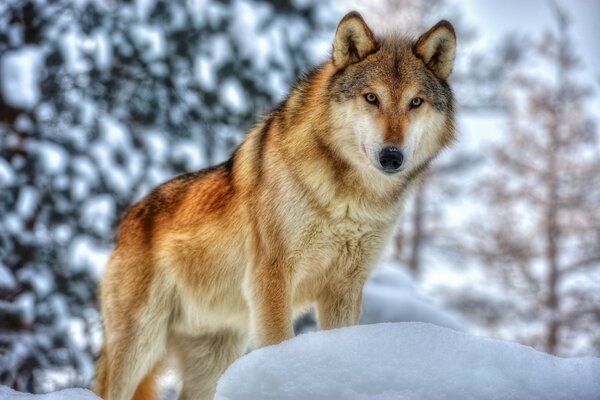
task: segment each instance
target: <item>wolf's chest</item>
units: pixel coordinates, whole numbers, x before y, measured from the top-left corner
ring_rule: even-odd
[[[306,226],[302,233],[295,242],[292,260],[292,278],[295,303],[302,304],[306,301],[313,300],[325,284],[333,279],[336,275],[343,274],[347,271],[361,269],[370,270],[383,245],[383,233],[380,228],[351,221],[340,221],[336,223],[324,220]]]
[[[322,220],[305,225],[294,244],[294,256],[299,264],[312,269],[317,265],[324,268],[340,262],[344,263],[357,259],[362,255],[375,251],[382,245],[384,233],[382,227],[349,220],[334,221]]]

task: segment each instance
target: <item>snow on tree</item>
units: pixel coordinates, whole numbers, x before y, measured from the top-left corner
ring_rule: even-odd
[[[93,359],[100,343],[96,293],[97,280],[111,245],[117,223],[125,208],[157,184],[180,172],[194,170],[224,159],[256,117],[281,100],[288,86],[315,61],[313,50],[322,29],[333,29],[315,1],[213,1],[197,2],[157,0],[116,3],[111,1],[29,1],[9,0],[0,3],[0,349],[0,382],[21,391],[42,392],[61,386],[88,386],[93,376]]]
[[[575,76],[580,64],[576,56],[569,29],[571,20],[565,10],[554,6],[557,32],[547,32],[535,47],[526,66],[516,70],[508,88],[509,108],[509,135],[494,147],[493,165],[483,177],[476,195],[484,197],[485,205],[473,225],[472,252],[492,276],[490,286],[498,285],[502,307],[485,309],[485,319],[495,333],[555,354],[600,354],[600,212],[600,146],[597,128],[587,110],[586,102],[590,94],[590,88],[579,82]],[[477,296],[467,297],[456,300],[479,308]]]

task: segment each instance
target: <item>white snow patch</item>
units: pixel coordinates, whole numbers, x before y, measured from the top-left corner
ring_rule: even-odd
[[[65,64],[68,71],[75,73],[86,72],[89,68],[89,62],[85,60],[84,56],[82,54],[82,50],[84,46],[84,41],[80,33],[73,28],[60,36],[60,46],[62,54],[66,62]]]
[[[8,267],[6,267],[0,260],[0,289],[11,289],[15,288],[17,283],[12,273]]]
[[[402,322],[409,321],[428,322],[436,325],[458,330],[465,330],[465,323],[458,315],[442,309],[419,295],[410,276],[398,265],[387,263],[377,268],[363,289],[363,302],[360,324],[371,324],[385,322]]]
[[[221,90],[221,102],[231,110],[237,112],[241,112],[247,109],[247,102],[245,98],[243,89],[240,84],[238,80],[229,79],[222,83]]]
[[[15,121],[15,127],[17,131],[27,133],[33,133],[35,126],[30,116],[26,114],[20,114]]]
[[[15,299],[14,304],[19,310],[21,317],[23,323],[27,325],[33,324],[35,317],[35,298],[32,292],[27,292],[20,295]]]
[[[7,186],[12,183],[13,183],[14,179],[14,174],[11,165],[5,159],[1,158],[0,159],[0,186]]]
[[[112,62],[112,45],[109,36],[106,31],[102,30],[97,30],[94,35],[95,47],[95,54],[96,66],[101,70],[107,70],[111,66]]]
[[[34,212],[39,200],[39,194],[36,188],[29,186],[24,186],[19,190],[19,195],[16,206],[16,210],[19,215],[24,218],[28,218],[33,215]]]
[[[69,250],[70,254],[69,258],[71,261],[72,267],[76,270],[80,270],[84,268],[91,268],[94,273],[99,277],[107,262],[109,255],[106,249],[95,244],[91,238],[85,236],[81,236],[74,239],[72,242]]]
[[[129,145],[128,130],[126,126],[119,121],[111,117],[107,116],[100,120],[100,128],[102,139],[109,143],[113,147],[125,147]]]
[[[159,132],[148,131],[148,132],[144,134],[143,138],[147,147],[150,156],[153,160],[158,161],[162,161],[166,158],[169,147],[165,135]]]
[[[156,0],[136,0],[134,4],[135,4],[135,8],[137,17],[142,20],[146,20],[147,19],[149,14],[155,6]]]
[[[0,398],[3,400],[22,400],[26,399],[43,400],[102,400],[90,391],[85,389],[67,389],[48,394],[36,395],[25,393],[15,391],[5,386],[0,385]]]
[[[91,198],[85,202],[82,207],[82,219],[86,226],[90,227],[97,233],[105,235],[110,235],[111,231],[111,222],[114,217],[116,208],[114,199],[108,195],[102,195]]]
[[[146,59],[155,60],[164,56],[166,49],[166,45],[164,35],[162,31],[155,27],[140,24],[133,27],[132,32],[134,39],[136,40],[137,44],[141,46],[143,50],[143,54]]]
[[[39,298],[43,298],[49,294],[55,287],[54,275],[47,269],[39,269],[32,266],[27,266],[27,267],[20,269],[17,273],[18,280],[24,283],[27,282],[33,287],[35,295]]]
[[[15,234],[21,234],[23,230],[23,219],[14,212],[9,212],[4,217],[4,226],[7,232]]]
[[[67,165],[68,155],[64,148],[53,143],[46,142],[42,143],[39,142],[35,144],[35,151],[40,154],[43,165],[44,171],[50,174],[58,174],[63,172]]]
[[[368,325],[304,334],[278,345],[256,350],[236,361],[220,379],[215,400],[238,400],[335,399],[356,400],[375,399],[436,400],[440,399],[533,400],[598,400],[600,392],[600,358],[565,359],[549,355],[519,344],[479,337],[429,324],[403,323]]]
[[[5,103],[15,107],[30,110],[38,103],[40,95],[40,88],[39,83],[40,73],[40,69],[42,65],[42,54],[40,49],[34,46],[25,46],[17,50],[6,52],[0,59],[0,86],[2,97]]]
[[[175,160],[182,160],[185,164],[185,169],[188,171],[193,171],[201,168],[207,165],[207,161],[204,156],[202,149],[198,144],[191,141],[185,141],[177,144],[171,148],[171,154]]]
[[[216,72],[214,67],[214,63],[210,61],[205,57],[201,56],[197,56],[195,59],[194,68],[195,76],[201,88],[207,91],[213,91],[216,87],[217,81]]]

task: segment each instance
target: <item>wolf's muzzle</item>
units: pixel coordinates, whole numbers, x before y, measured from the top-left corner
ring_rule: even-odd
[[[404,160],[404,156],[400,149],[394,146],[390,146],[382,149],[379,154],[379,160],[382,170],[387,173],[394,173],[399,171],[401,167]]]

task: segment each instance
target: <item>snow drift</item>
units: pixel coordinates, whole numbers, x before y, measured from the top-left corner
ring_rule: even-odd
[[[39,395],[17,392],[5,386],[0,385],[0,399],[5,400],[23,400],[27,399],[32,400],[100,400],[100,398],[88,390],[82,389],[67,389],[47,394]]]
[[[474,336],[458,331],[422,323],[400,323],[368,325],[304,334],[278,345],[257,350],[236,361],[226,372],[219,382],[216,399],[227,400],[345,399],[350,400],[377,399],[429,400],[438,399],[479,399],[494,400],[515,399],[544,400],[561,399],[600,400],[600,358],[565,359],[549,355],[519,344]]]
[[[442,309],[426,297],[422,296],[418,291],[413,280],[401,265],[388,261],[380,264],[372,273],[363,290],[363,300],[360,324],[362,325],[386,322],[427,322],[432,324],[457,330],[466,330],[466,324],[459,315],[451,311]]]

